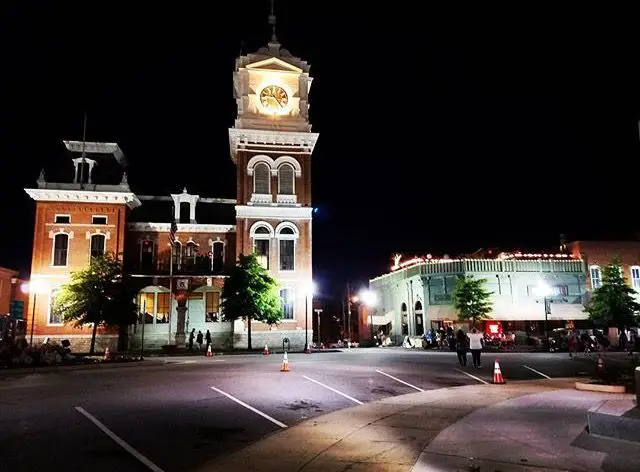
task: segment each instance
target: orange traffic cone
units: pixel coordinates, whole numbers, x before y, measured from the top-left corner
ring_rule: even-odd
[[[108,346],[107,346],[104,353],[104,357],[103,360],[109,360],[110,355],[109,348]]]
[[[285,351],[284,353],[283,360],[281,368],[281,372],[289,372],[289,365],[288,361],[287,352]]]
[[[270,355],[269,349],[268,348],[268,344],[265,344],[264,350],[263,351],[263,355]]]
[[[506,383],[501,372],[500,366],[498,360],[499,359],[496,359],[494,365],[493,384],[504,384]]]
[[[305,349],[305,353],[307,354],[311,354],[311,348],[309,344],[307,344]]]
[[[206,355],[207,357],[211,357],[213,356],[212,351],[211,344],[209,344],[208,347]]]

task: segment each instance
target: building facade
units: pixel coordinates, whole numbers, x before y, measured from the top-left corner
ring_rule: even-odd
[[[124,271],[134,280],[138,292],[137,301],[140,314],[137,325],[131,327],[127,342],[129,348],[138,346],[144,331],[145,346],[182,345],[191,330],[211,333],[215,348],[247,347],[247,326],[245,321],[225,322],[220,311],[222,289],[228,268],[236,262],[238,255],[254,252],[280,284],[283,315],[282,322],[272,328],[260,322],[251,322],[254,346],[281,344],[288,337],[292,348],[302,348],[307,338],[312,340],[312,326],[305,309],[310,306],[312,233],[311,156],[319,134],[311,132],[308,97],[311,81],[308,64],[281,47],[274,35],[266,48],[237,58],[233,78],[237,115],[234,127],[229,130],[230,156],[236,166],[237,195],[235,199],[207,197],[184,192],[168,195],[138,195],[129,185],[126,172],[128,162],[117,144],[71,141],[64,141],[70,157],[60,179],[47,179],[44,169],[35,188],[24,189],[36,203],[31,279],[38,281],[41,293],[31,293],[29,314],[34,313],[35,340],[49,337],[68,338],[79,351],[87,347],[91,331],[90,327],[78,329],[63,324],[50,310],[56,291],[69,280],[72,273],[88,266],[91,257],[110,251],[122,258]],[[101,330],[97,348],[117,347],[118,333]],[[172,221],[177,223],[176,242],[173,250],[169,240]]]
[[[587,319],[587,314],[582,311],[586,292],[584,262],[564,254],[552,255],[530,255],[489,259],[418,259],[402,262],[397,259],[392,272],[370,280],[370,288],[377,293],[378,303],[371,319],[375,330],[381,329],[397,343],[407,336],[421,336],[429,329],[447,326],[468,328],[468,322],[459,322],[452,296],[457,278],[468,274],[485,281],[486,288],[491,294],[493,308],[490,317],[502,330],[534,334],[542,333],[545,316],[545,303],[539,287],[543,285],[550,288],[551,312],[547,315],[548,329],[563,327],[569,322],[580,324]]]

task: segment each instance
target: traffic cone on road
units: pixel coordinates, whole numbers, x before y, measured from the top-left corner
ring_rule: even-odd
[[[498,360],[499,359],[496,359],[494,365],[493,384],[504,384],[506,383],[501,372],[500,366]]]
[[[307,344],[305,349],[305,353],[307,354],[311,354],[311,349],[310,344]]]
[[[207,357],[211,357],[213,356],[212,351],[211,344],[209,344],[208,347],[206,355]]]
[[[103,360],[109,360],[110,355],[109,348],[108,346],[107,346],[104,353],[104,357]]]
[[[268,344],[265,344],[264,350],[263,351],[263,355],[270,355],[270,353],[268,348]]]
[[[289,365],[288,361],[287,352],[285,351],[283,356],[283,360],[281,368],[281,372],[289,372]]]

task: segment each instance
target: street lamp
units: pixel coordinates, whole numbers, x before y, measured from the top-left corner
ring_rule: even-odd
[[[371,290],[364,290],[360,292],[359,299],[367,306],[370,316],[370,325],[371,337],[372,343],[374,338],[373,313],[373,307],[375,307],[377,303],[377,296],[375,292]]]
[[[315,291],[315,282],[311,281],[303,287],[303,292],[305,299],[305,351],[309,347],[308,338],[308,301],[311,296],[312,298]]]
[[[320,315],[323,311],[323,309],[314,309],[313,311],[317,314],[318,320],[318,326],[317,341],[320,345],[321,342],[320,329],[320,321],[321,323]]]
[[[548,343],[548,335],[547,326],[548,316],[551,312],[550,307],[550,301],[548,297],[553,294],[553,290],[545,281],[539,280],[537,285],[534,290],[534,293],[538,296],[543,298],[545,318],[544,319],[544,346],[546,347]]]
[[[29,293],[33,294],[33,304],[31,320],[30,339],[29,346],[32,347],[33,343],[35,313],[37,298],[37,294],[43,294],[49,292],[49,285],[44,281],[39,279],[35,279],[27,283],[22,284],[21,289],[23,293]]]

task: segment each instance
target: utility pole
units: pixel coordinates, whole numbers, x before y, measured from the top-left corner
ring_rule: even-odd
[[[317,327],[318,325],[317,342],[320,343],[321,343],[321,336],[320,325],[321,321],[320,319],[320,315],[323,311],[323,309],[315,309],[313,310],[317,315],[318,317],[317,322],[318,320]]]
[[[347,283],[347,319],[348,327],[347,325],[348,340],[351,341],[351,301],[350,284],[348,280]]]

